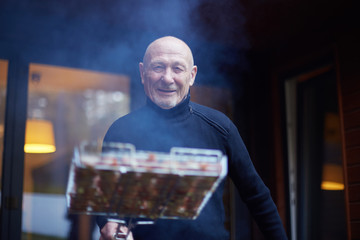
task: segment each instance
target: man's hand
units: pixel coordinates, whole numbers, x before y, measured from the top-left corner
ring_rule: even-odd
[[[110,240],[121,239],[120,237],[119,239],[119,233],[117,239],[116,236],[115,236],[118,229],[118,227],[119,223],[113,222],[107,222],[104,227],[100,230],[101,235],[99,240]],[[121,225],[120,227],[120,231],[119,232],[124,234],[122,234],[124,238],[123,239],[125,239],[125,237],[127,234],[129,230],[128,229],[126,226]],[[130,233],[126,239],[127,240],[134,240],[131,231]]]

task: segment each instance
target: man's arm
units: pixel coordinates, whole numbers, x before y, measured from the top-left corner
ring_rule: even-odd
[[[277,208],[271,197],[270,192],[256,171],[241,137],[235,125],[231,124],[228,142],[229,156],[229,174],[239,191],[241,198],[246,204],[251,214],[255,220],[266,239],[274,239],[278,240],[287,239],[287,237],[282,222],[278,213]]]

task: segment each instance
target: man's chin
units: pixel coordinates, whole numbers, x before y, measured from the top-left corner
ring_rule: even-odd
[[[157,105],[161,108],[166,109],[170,109],[176,106],[176,101],[155,101],[156,106]]]

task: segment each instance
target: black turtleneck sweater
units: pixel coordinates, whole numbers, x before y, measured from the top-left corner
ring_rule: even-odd
[[[287,239],[276,207],[268,190],[254,168],[246,148],[235,125],[223,114],[213,109],[191,102],[189,95],[183,102],[171,109],[167,110],[160,108],[148,99],[145,106],[115,121],[109,129],[103,142],[122,142],[134,144],[137,150],[169,152],[172,147],[183,147],[213,149],[221,150],[228,158],[228,173],[239,191],[241,197],[267,239]],[[229,234],[224,225],[225,215],[222,200],[224,182],[217,189],[196,220],[173,220],[157,219],[154,225],[138,226],[133,230],[134,240],[174,240],[178,239],[195,240],[216,240],[222,240],[229,239]],[[101,229],[106,222],[104,218],[99,217],[97,221]]]

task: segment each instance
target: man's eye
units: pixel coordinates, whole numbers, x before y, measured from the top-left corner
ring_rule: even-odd
[[[180,72],[184,71],[183,68],[179,67],[175,67],[174,70],[176,73],[180,73]]]
[[[154,66],[153,69],[155,72],[159,72],[163,70],[163,67],[161,66]]]

